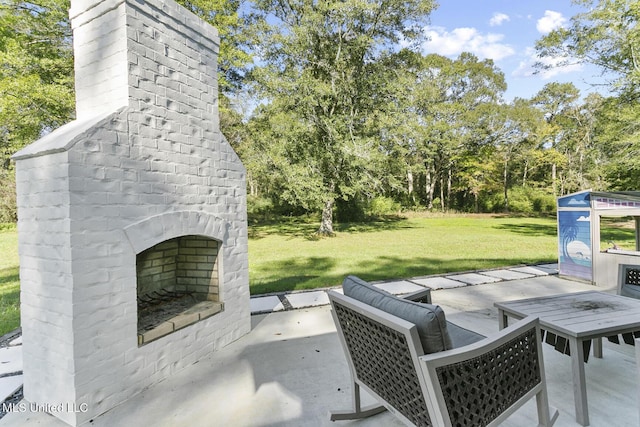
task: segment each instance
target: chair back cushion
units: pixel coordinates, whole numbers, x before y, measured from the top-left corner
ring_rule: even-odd
[[[419,337],[425,354],[435,353],[452,348],[452,342],[447,329],[447,323],[444,312],[439,306],[435,305],[414,302],[399,298],[381,289],[377,288],[365,281],[355,276],[348,276],[343,282],[343,290],[345,295],[405,320],[416,325]]]

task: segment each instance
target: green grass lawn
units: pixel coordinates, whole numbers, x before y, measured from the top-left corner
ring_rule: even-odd
[[[19,283],[17,233],[14,226],[4,226],[0,223],[0,336],[15,329],[19,326],[20,322],[19,301]]]
[[[487,268],[544,262],[557,262],[557,235],[555,218],[518,218],[484,215],[443,215],[439,216],[417,216],[384,222],[365,224],[347,224],[338,226],[336,237],[316,239],[313,234],[318,225],[314,223],[282,222],[277,224],[254,226],[250,228],[249,255],[251,294],[257,294],[278,291],[308,289],[338,285],[347,274],[354,274],[368,280],[381,280]]]
[[[622,249],[629,250],[635,250],[635,221],[633,217],[601,217],[600,226],[600,249],[604,250],[613,246],[613,242]]]
[[[438,216],[420,216],[363,224],[343,224],[336,227],[336,237],[318,239],[314,234],[318,223],[287,220],[265,225],[251,225],[249,232],[249,261],[251,293],[256,294],[281,291],[307,289],[339,285],[346,275],[354,274],[368,280],[379,280],[534,263],[557,261],[556,218],[514,218],[484,215],[442,215]],[[19,327],[19,289],[17,235],[15,227],[0,227],[0,335]]]

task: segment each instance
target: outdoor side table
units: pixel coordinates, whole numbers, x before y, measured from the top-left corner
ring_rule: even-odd
[[[594,340],[594,357],[602,357],[602,337],[632,332],[640,329],[640,300],[597,291],[588,291],[579,293],[565,294],[494,303],[499,313],[500,330],[508,325],[508,318],[521,319],[530,315],[539,316],[541,328],[558,336],[568,340],[572,367],[576,421],[583,426],[589,425],[589,420],[585,379],[585,346],[590,340]]]

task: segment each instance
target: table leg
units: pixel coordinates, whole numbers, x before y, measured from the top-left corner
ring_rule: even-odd
[[[598,338],[594,339],[594,349],[593,351],[594,357],[599,358],[603,358],[602,338]]]
[[[508,325],[508,317],[502,309],[498,309],[499,330],[501,330],[507,327]]]
[[[571,337],[569,341],[571,356],[574,394],[574,398],[576,417],[577,422],[583,426],[589,426],[589,418],[588,411],[584,360],[585,360],[584,348],[581,340]]]

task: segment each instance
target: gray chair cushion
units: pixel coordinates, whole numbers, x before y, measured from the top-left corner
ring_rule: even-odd
[[[447,330],[450,336],[452,343],[452,348],[459,348],[479,341],[487,337],[467,329],[466,329],[448,321],[447,322]]]
[[[433,353],[453,348],[451,339],[447,329],[447,324],[443,310],[438,306],[429,304],[417,303],[399,298],[385,291],[375,287],[363,280],[355,276],[348,276],[343,282],[344,294],[359,301],[396,316],[416,325],[419,337],[425,354]]]

